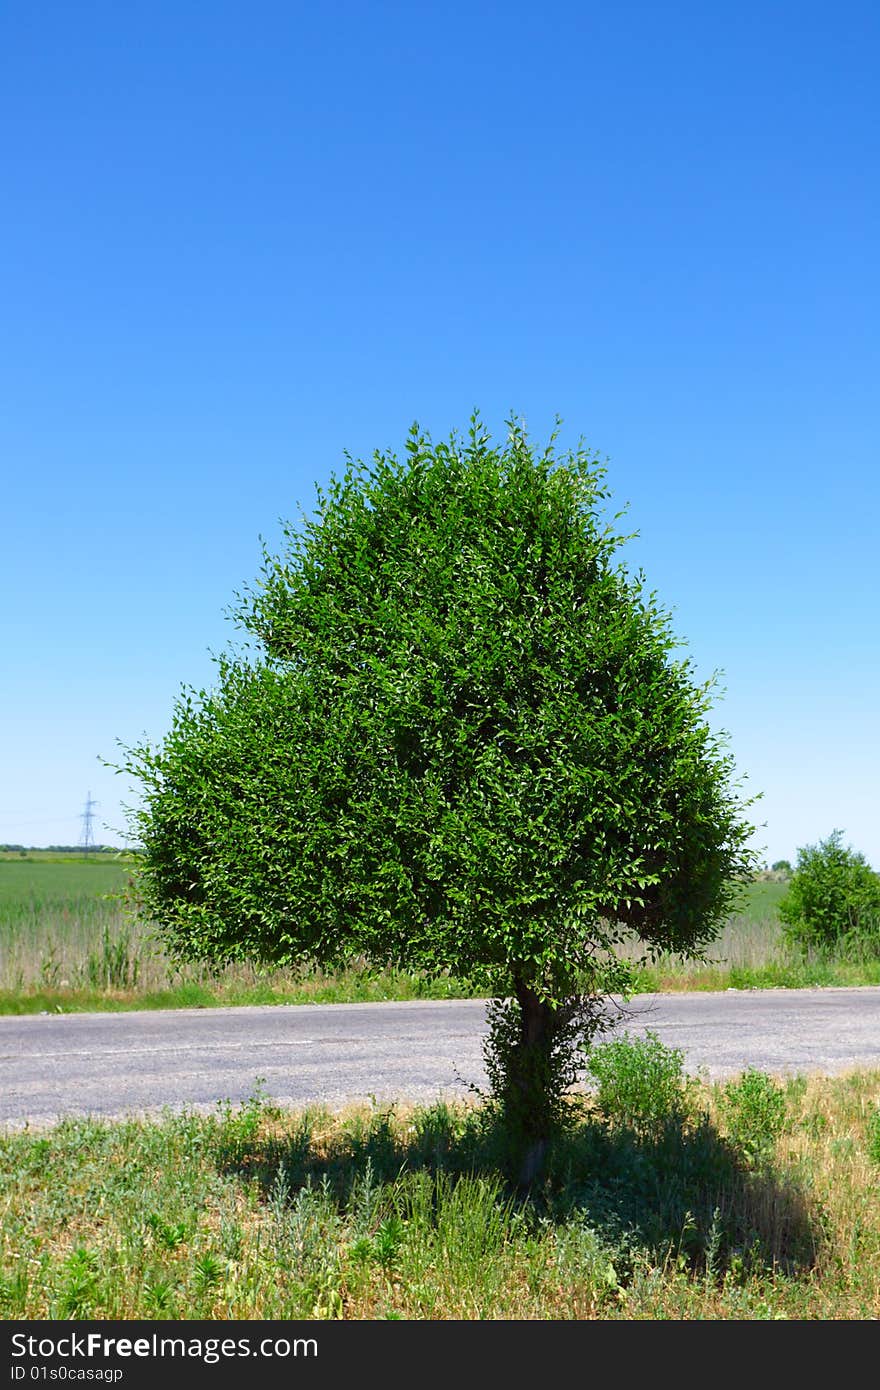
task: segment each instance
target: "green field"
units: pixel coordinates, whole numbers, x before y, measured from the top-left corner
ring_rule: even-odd
[[[466,981],[371,968],[365,963],[342,974],[329,975],[317,970],[279,971],[239,963],[217,972],[204,965],[175,966],[164,953],[151,924],[140,919],[126,898],[138,865],[133,855],[101,854],[87,858],[30,851],[25,858],[16,853],[0,854],[0,1013],[302,1002],[361,1002],[397,999],[463,997],[477,993]],[[802,959],[785,946],[775,908],[785,889],[783,882],[759,881],[744,886],[742,902],[700,964],[669,956],[635,970],[635,987],[638,991],[880,983],[880,963]]]
[[[95,901],[104,895],[121,891],[132,873],[132,861],[104,855],[78,859],[31,852],[27,857],[8,854],[0,855],[0,915],[8,908],[38,910],[71,910],[75,905]]]
[[[138,917],[129,898],[137,865],[133,856],[96,855],[88,859],[31,850],[27,855],[0,852],[0,1013],[20,1013],[295,1002],[361,1002],[397,999],[462,997],[473,993],[465,982],[446,977],[433,980],[410,974],[361,968],[330,977],[317,970],[294,973],[238,964],[217,972],[207,966],[175,966],[164,953],[151,924]]]

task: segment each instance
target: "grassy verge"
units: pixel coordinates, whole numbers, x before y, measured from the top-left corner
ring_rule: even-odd
[[[412,973],[355,969],[329,977],[319,970],[303,976],[274,971],[261,980],[258,972],[241,966],[214,979],[206,970],[199,978],[152,989],[30,986],[21,990],[0,990],[0,1014],[60,1013],[90,1011],[116,1012],[160,1009],[289,1004],[367,1003],[424,999],[474,998],[477,992],[465,981],[446,976],[432,979]]]
[[[794,988],[860,986],[880,985],[880,960],[852,960],[844,958],[801,958],[793,954],[790,958],[770,961],[766,965],[746,967],[725,964],[696,966],[680,962],[666,968],[663,963],[636,971],[635,992],[714,991],[732,989]]]
[[[294,1004],[369,1003],[423,999],[459,999],[481,997],[481,989],[453,976],[432,979],[413,973],[364,970],[328,977],[317,971],[309,978],[284,977],[278,972],[266,980],[227,979],[185,982],[156,989],[135,989],[31,986],[22,990],[0,990],[0,1016],[50,1013],[143,1011],[169,1009]],[[711,966],[658,965],[636,971],[632,994],[787,988],[880,986],[880,961],[794,960],[755,968]]]
[[[525,1194],[509,1185],[507,1155],[488,1108],[281,1112],[256,1097],[242,1108],[219,1106],[216,1115],[168,1115],[154,1122],[69,1121],[46,1133],[0,1136],[0,1170],[5,1197],[0,1220],[0,1314],[5,1318],[309,1318],[848,1319],[880,1316],[880,1072],[833,1078],[797,1078],[778,1084],[756,1072],[723,1086],[688,1085],[686,1105],[649,1118],[594,1096],[573,1113],[571,1131],[553,1147],[543,1185]],[[618,1082],[632,1066],[617,1055]]]

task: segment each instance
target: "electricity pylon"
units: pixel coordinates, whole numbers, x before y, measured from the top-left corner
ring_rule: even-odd
[[[88,856],[89,850],[95,848],[94,838],[92,831],[92,823],[94,816],[92,808],[100,803],[92,799],[90,791],[88,791],[84,812],[80,815],[83,822],[83,833],[80,841],[83,851],[84,857]]]

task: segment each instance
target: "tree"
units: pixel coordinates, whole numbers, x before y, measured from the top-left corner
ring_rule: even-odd
[[[450,970],[481,982],[494,997],[486,1055],[493,1096],[525,1150],[524,1173],[534,1172],[578,1067],[578,1045],[603,1026],[605,1000],[623,979],[613,948],[629,930],[649,949],[699,953],[718,931],[753,865],[742,802],[730,786],[732,761],[705,721],[712,682],[697,684],[654,594],[615,558],[626,538],[602,519],[605,472],[583,445],[557,459],[554,438],[540,454],[513,421],[504,445],[495,446],[476,415],[466,436],[436,445],[414,425],[403,458],[377,451],[370,465],[350,460],[318,497],[315,517],[286,527],[280,555],[265,550],[259,582],[238,596],[235,615],[258,651],[221,656],[213,691],[183,691],[163,745],[129,748],[124,766],[143,785],[134,838],[144,845],[143,895],[172,949],[182,958],[338,965],[354,956],[430,972]]]
[[[778,913],[787,937],[805,952],[841,949],[857,952],[866,948],[875,956],[880,948],[880,876],[871,868],[862,854],[843,844],[843,831],[835,829],[823,842],[798,848],[796,866],[787,892],[778,905]]]

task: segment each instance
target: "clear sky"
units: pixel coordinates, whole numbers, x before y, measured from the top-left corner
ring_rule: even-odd
[[[401,444],[413,419],[438,438],[465,427],[475,405],[495,434],[514,410],[542,443],[560,414],[563,446],[581,436],[608,460],[608,484],[641,538],[625,552],[668,606],[700,674],[725,672],[713,722],[725,730],[748,792],[763,792],[756,843],[769,863],[838,829],[880,869],[880,643],[878,639],[880,517],[880,9],[874,1],[698,3],[319,3],[6,0],[0,13],[0,571],[0,842],[76,843],[87,791],[97,800],[96,838],[120,844],[134,789],[100,764],[122,743],[162,739],[180,685],[211,683],[211,655],[236,637],[223,612],[259,570],[261,548],[344,460]]]

